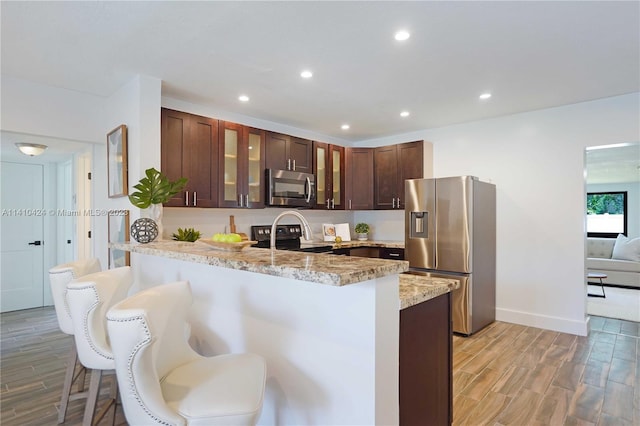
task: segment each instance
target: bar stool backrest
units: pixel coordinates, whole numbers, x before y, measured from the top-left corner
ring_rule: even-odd
[[[67,299],[74,327],[74,333],[79,359],[84,366],[91,369],[109,370],[114,368],[113,356],[107,332],[106,313],[112,306],[126,298],[133,281],[132,272],[130,266],[126,266],[86,275],[67,284]]]
[[[80,260],[58,265],[49,270],[50,285],[56,314],[58,320],[58,324],[62,332],[72,335],[74,331],[69,309],[66,299],[67,284],[73,280],[92,273],[98,272],[102,269],[98,258],[90,258],[92,259]]]
[[[114,306],[107,315],[109,332],[112,342],[124,411],[130,424],[144,424],[155,423],[180,425],[185,423],[185,419],[168,406],[162,394],[161,383],[163,377],[175,368],[201,358],[188,344],[188,337],[185,332],[188,314],[192,304],[191,290],[188,282],[181,281],[162,285],[139,292]],[[202,371],[204,377],[212,373],[208,371]]]

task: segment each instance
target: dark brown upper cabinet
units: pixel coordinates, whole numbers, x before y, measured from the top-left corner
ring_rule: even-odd
[[[345,203],[345,208],[349,210],[374,210],[374,188],[373,184],[374,180],[374,148],[346,148],[345,170],[346,174]]]
[[[218,207],[243,208],[264,208],[265,131],[230,122],[220,121],[219,130],[219,180],[220,184],[219,199]]]
[[[313,172],[316,177],[316,204],[313,208],[322,209],[345,209],[345,148],[340,146],[314,141],[313,144]]]
[[[278,133],[272,132],[266,132],[266,144],[265,167],[269,169],[290,170],[308,173],[312,173],[313,160],[313,146],[312,141]]]
[[[175,180],[185,176],[188,180],[185,190],[175,195],[165,206],[192,207],[217,207],[218,197],[218,180],[217,175],[218,153],[218,120],[163,108],[161,112],[161,171],[171,180]]]
[[[405,179],[423,178],[424,169],[423,160],[424,152],[423,141],[416,141],[401,144],[379,147],[375,148],[374,155],[374,200],[376,209],[404,209],[404,183]]]

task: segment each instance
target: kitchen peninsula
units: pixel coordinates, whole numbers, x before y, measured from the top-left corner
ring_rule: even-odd
[[[191,318],[192,344],[197,351],[208,356],[232,352],[255,352],[267,358],[268,374],[261,424],[399,424],[399,355],[401,292],[405,297],[404,308],[446,293],[456,282],[423,283],[409,282],[402,288],[400,274],[408,270],[408,262],[390,260],[302,253],[248,247],[239,252],[218,251],[202,243],[160,241],[148,244],[112,243],[111,247],[132,252],[132,263],[139,289],[179,280],[188,280],[192,287],[194,302]]]

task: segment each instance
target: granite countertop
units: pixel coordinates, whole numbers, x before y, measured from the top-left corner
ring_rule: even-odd
[[[413,306],[459,288],[460,282],[454,279],[438,278],[434,278],[420,275],[416,275],[409,273],[404,273],[399,275],[400,310]]]
[[[111,248],[149,255],[157,256],[227,268],[241,270],[335,286],[341,286],[401,273],[407,271],[409,266],[408,262],[384,259],[342,256],[287,251],[248,247],[236,252],[217,250],[203,243],[198,242],[192,243],[166,240],[144,244],[132,243],[110,243]]]

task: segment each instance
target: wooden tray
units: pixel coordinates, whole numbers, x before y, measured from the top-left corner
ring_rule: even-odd
[[[238,252],[242,250],[246,247],[257,243],[257,241],[246,240],[239,242],[220,242],[214,241],[210,239],[200,239],[197,241],[205,244],[214,249],[233,252]]]

